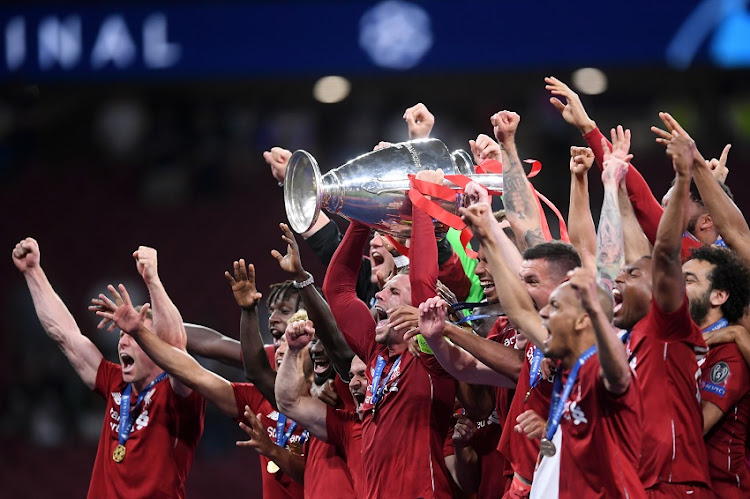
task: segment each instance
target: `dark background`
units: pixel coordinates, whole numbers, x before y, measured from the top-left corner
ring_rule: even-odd
[[[380,68],[357,43],[358,21],[376,2],[269,2],[128,4],[80,3],[70,6],[30,2],[0,10],[3,58],[0,73],[0,244],[8,257],[0,273],[0,497],[39,497],[52,491],[67,498],[85,495],[102,421],[103,402],[87,391],[57,347],[41,329],[24,282],[7,255],[20,239],[31,235],[40,242],[43,268],[83,330],[114,361],[117,336],[95,331],[96,319],[85,309],[89,299],[110,283],[125,282],[141,302],[147,297],[130,254],[141,244],[158,248],[160,276],[185,320],[211,326],[236,338],[239,315],[223,273],[237,258],[255,263],[261,290],[285,277],[268,253],[280,245],[278,223],[285,220],[282,194],[261,155],[274,145],[311,151],[325,171],[371,149],[379,140],[400,141],[409,138],[401,116],[406,108],[421,101],[437,116],[433,136],[444,140],[450,149],[464,148],[479,133],[493,134],[488,116],[501,109],[515,110],[523,116],[517,137],[522,157],[538,158],[545,167],[532,183],[566,213],[569,186],[568,147],[585,143],[549,104],[542,77],[553,74],[569,82],[573,71],[584,66],[600,67],[609,79],[606,93],[581,97],[591,116],[604,130],[619,123],[632,129],[634,161],[660,198],[672,177],[671,165],[649,131],[661,109],[672,112],[691,133],[706,157],[718,156],[725,143],[731,142],[729,183],[743,212],[750,208],[743,189],[750,178],[744,168],[750,155],[750,95],[742,55],[750,50],[750,36],[739,36],[749,19],[746,10],[718,13],[726,2],[629,2],[626,13],[601,2],[507,4],[503,2],[414,2],[430,16],[434,44],[410,69]],[[187,486],[192,497],[261,497],[256,455],[233,446],[243,435],[230,421],[209,407],[205,430]],[[181,61],[168,68],[148,69],[137,56],[129,66],[93,69],[89,62],[98,27],[108,15],[121,12],[140,52],[139,24],[152,12],[162,12],[169,21],[169,40],[182,45]],[[45,17],[79,15],[83,28],[80,63],[67,69],[58,63],[44,70],[39,65],[37,28]],[[352,91],[341,103],[323,104],[312,99],[314,81],[330,73],[348,77]],[[697,18],[705,21],[685,43],[699,47],[685,64],[667,54],[680,29]],[[10,68],[8,26],[20,15],[25,24],[24,64]],[[321,284],[323,269],[303,245],[303,259]],[[602,190],[592,171],[592,209],[597,218]],[[242,379],[240,372],[205,363],[232,380]]]

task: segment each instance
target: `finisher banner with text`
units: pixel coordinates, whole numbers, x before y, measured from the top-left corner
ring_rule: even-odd
[[[358,74],[467,71],[467,76],[477,72],[541,69],[574,66],[641,66],[686,68],[697,64],[725,67],[750,67],[750,12],[743,2],[716,0],[629,1],[624,9],[622,4],[589,0],[575,2],[413,1],[388,0],[380,2],[280,2],[231,4],[129,5],[0,8],[0,76],[3,80],[44,79],[199,78],[316,76],[329,73]]]

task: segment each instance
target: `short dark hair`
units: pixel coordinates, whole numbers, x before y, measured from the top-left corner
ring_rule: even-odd
[[[525,250],[523,254],[523,259],[530,260],[544,259],[548,261],[556,271],[558,277],[562,278],[570,271],[577,267],[582,267],[581,259],[576,250],[571,244],[556,240],[542,243]]]
[[[298,289],[293,286],[293,280],[288,280],[278,283],[271,284],[267,302],[266,300],[267,307],[279,301],[289,300],[296,297],[297,299],[297,310],[302,304],[301,294]]]
[[[690,200],[704,206],[704,203],[701,196],[699,191],[697,185],[694,180],[691,180],[689,192]],[[724,183],[716,179],[716,181],[719,185],[727,196],[733,201],[734,201],[733,195],[729,187]],[[670,185],[673,187],[675,183],[675,179],[673,179]]]
[[[714,266],[709,276],[711,288],[728,292],[729,296],[725,303],[721,306],[722,314],[730,323],[734,323],[743,316],[750,302],[750,270],[733,251],[724,248],[712,246],[704,246],[694,250],[691,254],[689,260],[695,259],[706,261]]]

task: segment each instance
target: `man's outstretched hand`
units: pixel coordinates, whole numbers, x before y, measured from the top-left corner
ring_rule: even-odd
[[[581,101],[579,95],[556,77],[545,77],[546,89],[554,96],[550,98],[550,103],[559,111],[566,122],[574,126],[584,135],[592,131],[596,128],[595,122],[589,118]],[[564,98],[564,104],[558,97]]]
[[[290,274],[298,281],[303,281],[308,277],[302,265],[300,257],[299,247],[295,237],[290,228],[285,223],[280,223],[279,226],[282,232],[281,238],[287,245],[286,255],[282,255],[279,251],[275,249],[271,251],[271,256],[276,259],[281,269]]]
[[[225,275],[231,286],[234,297],[238,305],[244,309],[251,309],[255,308],[262,297],[261,293],[257,291],[255,279],[255,270],[253,264],[245,265],[245,260],[241,259],[238,261],[233,261],[233,267],[234,275],[230,274],[229,271],[225,271]]]
[[[124,332],[133,336],[137,335],[144,323],[150,304],[144,304],[139,312],[134,309],[128,292],[123,284],[118,284],[119,291],[112,285],[108,285],[108,289],[113,299],[108,298],[105,294],[101,293],[98,298],[92,299],[92,305],[88,308],[104,319],[97,327],[101,329],[108,322],[112,322],[107,329],[111,333],[117,326]]]

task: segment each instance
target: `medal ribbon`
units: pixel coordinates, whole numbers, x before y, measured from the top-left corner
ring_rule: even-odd
[[[131,412],[131,399],[132,383],[128,383],[121,396],[120,409],[120,416],[118,428],[118,443],[123,446],[128,439],[131,432],[134,421],[135,414],[135,410],[142,401],[153,386],[167,378],[167,374],[163,371],[139,393],[136,403]]]
[[[386,364],[386,360],[382,356],[378,356],[378,358],[373,376],[373,380],[372,385],[373,389],[372,396],[372,403],[373,407],[381,400],[386,386],[392,375],[401,362],[403,354],[401,354],[392,366],[386,378],[384,379],[382,385],[380,382],[384,368]]]
[[[457,312],[462,310],[485,307],[489,305],[485,300],[481,302],[460,302],[453,304],[449,304],[448,306],[452,311]],[[504,316],[506,314],[500,313],[495,313],[493,314],[471,314],[462,318],[453,324],[459,325],[476,319],[481,319]]]
[[[530,387],[529,390],[533,389],[537,386],[540,381],[541,377],[540,366],[544,356],[544,355],[540,348],[534,347],[534,349],[530,369],[530,379],[529,383]]]
[[[285,447],[290,437],[298,425],[298,423],[290,419],[289,421],[291,422],[288,429],[284,431],[286,425],[287,419],[286,415],[279,412],[278,415],[276,429],[276,444],[282,448]]]
[[[727,327],[729,324],[727,319],[723,318],[702,330],[702,333],[705,333],[714,331]]]
[[[632,334],[632,330],[628,330],[630,331],[623,331],[621,335],[619,337],[624,345],[627,345],[629,341]]]
[[[551,441],[559,426],[564,409],[565,404],[569,397],[578,375],[580,369],[596,352],[596,345],[593,345],[580,356],[570,372],[564,387],[562,385],[562,378],[559,374],[555,378],[554,390],[552,396],[546,438]]]

